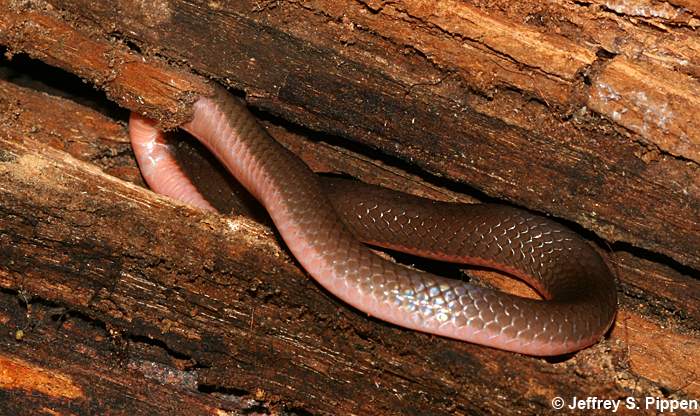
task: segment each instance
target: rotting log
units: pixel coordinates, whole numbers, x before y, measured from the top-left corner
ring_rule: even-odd
[[[628,15],[634,7],[612,7],[596,2],[505,2],[482,8],[462,2],[444,0],[436,4],[417,0],[389,4],[358,1],[270,2],[248,1],[232,2],[180,1],[162,2],[62,0],[18,2],[3,0],[0,21],[0,41],[14,51],[24,51],[94,82],[125,107],[157,115],[171,126],[184,119],[188,100],[161,97],[191,98],[198,91],[187,81],[156,78],[127,45],[186,65],[246,93],[248,101],[288,120],[370,146],[414,164],[427,172],[475,187],[489,195],[571,220],[612,242],[621,241],[661,254],[696,269],[700,267],[700,178],[699,170],[700,128],[695,116],[700,108],[699,55],[697,4],[662,12],[651,9],[646,16]]]
[[[319,413],[458,414],[474,410],[539,412],[547,408],[547,398],[553,395],[619,395],[682,387],[687,395],[698,391],[697,384],[687,383],[698,363],[699,341],[683,331],[698,321],[693,280],[668,268],[624,253],[614,253],[623,286],[623,307],[611,340],[558,364],[416,334],[372,321],[330,298],[303,275],[277,246],[269,230],[241,218],[207,216],[130,185],[140,182],[123,126],[77,104],[0,82],[2,177],[2,243],[13,250],[3,252],[0,271],[4,321],[11,336],[23,330],[22,340],[4,339],[1,367],[33,381],[20,383],[18,377],[3,380],[6,402],[29,409],[45,406],[91,409],[113,408],[125,394],[136,398],[155,385],[160,400],[134,400],[127,408],[148,413],[205,413],[207,409],[297,408]],[[409,180],[412,176],[339,150],[322,143],[307,142],[303,155],[311,165],[332,166],[341,157],[344,171],[369,175],[389,186],[396,176]],[[292,145],[302,139],[268,123],[275,136]],[[664,292],[644,279],[651,274],[670,283]],[[69,355],[55,356],[56,339],[71,347]],[[483,399],[495,390],[518,400]],[[656,301],[643,310],[634,304],[639,298]],[[416,181],[412,188],[447,194]],[[691,317],[679,320],[671,315],[685,309]],[[217,396],[220,392],[236,392],[224,399]],[[357,397],[375,397],[369,405]],[[536,385],[543,393],[527,393]],[[659,367],[664,358],[674,364]]]
[[[270,68],[244,73],[240,60],[210,62],[171,39],[172,35],[204,39],[203,33],[165,33],[159,25],[143,26],[127,18],[119,33],[142,49],[184,60],[198,71],[211,74],[246,92],[250,102],[297,123],[370,145],[450,179],[467,182],[489,194],[573,220],[608,240],[629,242],[610,253],[622,283],[622,308],[611,342],[556,364],[411,333],[371,321],[325,295],[302,274],[278,247],[267,229],[239,218],[207,217],[107,176],[92,166],[126,180],[139,182],[121,127],[105,120],[92,131],[71,132],[75,126],[100,117],[76,112],[77,125],[65,119],[75,108],[26,99],[3,100],[3,205],[2,242],[15,249],[0,261],[0,279],[8,312],[1,320],[14,329],[31,328],[23,342],[3,341],[3,368],[30,368],[35,376],[55,368],[74,383],[82,378],[80,395],[51,395],[33,385],[15,385],[8,396],[28,400],[21,392],[46,393],[46,403],[93,406],[104,391],[137,396],[146,389],[144,373],[157,385],[159,371],[178,374],[171,390],[161,389],[165,403],[216,408],[250,409],[256,402],[217,400],[217,393],[229,393],[273,407],[299,408],[316,413],[457,414],[477,410],[504,413],[544,411],[553,396],[623,396],[660,391],[697,396],[698,309],[697,252],[687,249],[696,237],[698,189],[697,160],[661,141],[659,133],[639,130],[581,111],[554,88],[538,77],[527,90],[525,78],[471,79],[478,71],[453,71],[439,83],[409,78],[446,70],[433,52],[420,66],[421,54],[385,55],[395,66],[365,60],[357,49],[341,50],[327,39],[311,39],[297,28],[279,25],[280,15],[308,11],[307,22],[332,13],[318,14],[321,2],[305,7],[279,2],[281,8],[215,13],[205,19],[224,19],[207,30],[228,25],[224,38],[243,28],[269,37],[262,47],[239,41],[223,51],[262,60],[262,52],[286,78],[276,88]],[[108,13],[78,2],[51,2],[71,12],[60,17],[50,9],[17,9],[12,2],[0,2],[11,14],[0,14],[0,42],[17,52],[24,51],[95,82],[125,107],[146,112],[172,126],[185,119],[188,100],[208,87],[200,79],[87,32],[111,21]],[[443,199],[468,200],[464,196],[373,158],[322,142],[311,142],[270,123],[268,128],[318,170],[347,173],[374,182]],[[668,222],[687,227],[620,231],[639,221],[640,200],[651,209],[651,227],[661,227],[660,199],[667,198]],[[91,353],[55,358],[44,344],[65,336]],[[446,150],[470,149],[481,162],[470,170],[443,155]],[[351,30],[343,44],[355,45],[372,30]],[[46,324],[58,305],[68,311],[53,327]],[[588,203],[604,204],[595,220],[584,215]],[[517,179],[504,165],[522,173],[526,161],[536,173]],[[444,120],[448,102],[466,120]],[[321,73],[333,59],[319,55],[345,58],[334,72]],[[160,404],[141,401],[144,411],[167,411]],[[657,245],[665,238],[678,238],[682,244],[670,248]],[[374,119],[378,106],[386,112],[384,128]],[[108,362],[111,347],[124,367]],[[305,59],[324,64],[316,68],[299,66]],[[39,317],[23,312],[24,297]],[[520,150],[524,142],[545,160]],[[534,201],[533,193],[561,199]],[[117,1],[131,15],[141,10]],[[61,117],[44,111],[70,109]],[[22,94],[3,85],[10,98]],[[416,115],[408,124],[399,122],[407,114]],[[36,162],[47,169],[36,177]],[[391,9],[376,14],[390,20]],[[46,142],[58,146],[59,151],[45,149]],[[558,169],[573,159],[575,168]],[[464,84],[481,94],[466,94]],[[299,80],[308,79],[313,95]],[[668,255],[688,268],[652,252]],[[135,233],[143,239],[130,247]],[[435,47],[415,41],[414,47]],[[155,251],[143,255],[146,245]]]
[[[3,318],[12,328],[26,333],[19,342],[5,336],[3,351],[5,372],[21,366],[27,374],[54,374],[53,384],[68,380],[59,391],[3,380],[10,394],[43,393],[52,405],[64,398],[68,406],[94,406],[108,390],[106,406],[112,405],[123,395],[141,397],[150,384],[136,379],[145,375],[160,383],[152,373],[173,372],[171,396],[183,391],[207,401],[208,392],[233,391],[248,399],[259,398],[323,414],[440,414],[478,410],[504,411],[512,406],[533,413],[547,406],[544,398],[524,394],[534,382],[546,391],[570,395],[593,394],[620,395],[619,387],[609,382],[616,372],[595,362],[602,357],[624,359],[624,349],[609,356],[606,342],[568,362],[553,366],[545,361],[418,334],[368,319],[322,291],[289,260],[268,229],[243,218],[207,215],[172,202],[119,179],[46,144],[56,130],[43,130],[39,112],[26,113],[34,134],[15,128],[0,135],[2,190],[3,271],[1,277],[4,303],[16,305]],[[489,394],[496,379],[507,395],[521,398],[517,403],[509,403]],[[162,410],[144,399],[129,406],[155,412]],[[572,366],[596,370],[584,380],[571,371]],[[57,356],[55,346],[69,342],[71,354]],[[67,109],[66,130],[71,129],[71,110]],[[18,298],[31,309],[17,307]],[[124,139],[115,141],[116,149],[124,145]],[[187,397],[172,399],[181,404]]]

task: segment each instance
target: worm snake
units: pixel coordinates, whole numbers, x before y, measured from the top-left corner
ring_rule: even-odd
[[[509,206],[494,204],[458,204],[433,201],[341,180],[326,188],[301,160],[269,136],[248,111],[244,103],[217,86],[213,96],[199,98],[193,106],[193,119],[181,126],[205,145],[237,180],[265,207],[286,245],[305,270],[332,294],[365,313],[403,327],[511,351],[540,356],[573,352],[595,343],[609,328],[616,313],[617,295],[613,275],[600,255],[578,235],[556,222]],[[154,122],[132,112],[129,127],[132,145],[143,176],[153,190],[209,211],[215,211],[179,168]],[[526,299],[481,286],[442,277],[396,264],[378,256],[360,241],[429,258],[493,268],[522,279],[539,292],[545,300]]]

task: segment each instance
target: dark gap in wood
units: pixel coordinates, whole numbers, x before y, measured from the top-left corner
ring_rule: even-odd
[[[188,360],[196,363],[196,359],[188,354],[177,351],[169,346],[165,341],[151,337],[143,335],[132,334],[128,332],[121,332],[120,336],[124,339],[135,343],[139,343],[159,348],[166,352],[167,355],[178,360]]]
[[[64,323],[71,319],[77,319],[90,326],[107,334],[109,333],[105,322],[98,318],[89,315],[79,310],[64,305],[59,302],[42,297],[31,295],[28,297],[23,297],[21,289],[16,295],[21,303],[27,302],[24,307],[27,311],[27,318],[29,323],[33,326],[47,322],[46,318],[53,322],[59,324],[54,329],[59,330]],[[1,291],[7,293],[12,290],[3,289]],[[41,311],[36,311],[36,309],[41,309]]]
[[[54,66],[49,65],[39,60],[31,58],[25,54],[13,54],[11,59],[0,59],[0,78],[18,85],[68,99],[95,110],[115,120],[128,120],[128,111],[108,99],[104,91],[96,89],[76,75]],[[0,47],[0,55],[7,54]]]
[[[315,416],[316,414],[309,411],[301,408],[299,407],[292,407],[286,410],[288,412],[286,416]]]
[[[247,396],[251,394],[249,391],[243,389],[239,389],[219,386],[217,385],[199,384],[197,388],[198,391],[203,393],[210,394],[216,393],[224,395],[234,396],[238,398]]]
[[[398,263],[410,266],[417,269],[430,273],[453,279],[460,280],[467,282],[471,280],[468,274],[463,272],[458,264],[450,263],[437,260],[428,259],[400,252],[395,250],[372,247],[373,249],[382,251],[388,254]]]
[[[596,52],[596,56],[601,59],[599,60],[606,61],[612,59],[617,55],[616,53],[606,50],[602,48],[598,48]]]
[[[571,353],[567,354],[563,354],[558,356],[543,357],[543,358],[547,363],[552,364],[558,364],[563,363],[570,359],[576,355],[576,353]],[[610,332],[612,329],[611,327],[606,333],[605,337],[607,337]]]
[[[675,260],[661,253],[651,251],[634,246],[626,242],[614,242],[609,246],[613,256],[616,251],[625,251],[643,260],[663,265],[670,268],[674,271],[692,278],[696,280],[700,280],[700,271],[686,265],[682,264]]]
[[[141,46],[134,40],[130,38],[121,35],[123,34],[116,32],[112,34],[115,38],[120,40],[124,45],[125,46],[132,51],[138,54],[144,54],[144,52]]]

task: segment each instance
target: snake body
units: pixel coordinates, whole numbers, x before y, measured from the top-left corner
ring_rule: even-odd
[[[266,209],[288,248],[306,271],[331,293],[367,314],[403,327],[507,350],[533,355],[556,355],[575,351],[595,343],[610,326],[615,316],[617,300],[614,278],[601,256],[581,237],[558,223],[512,207],[494,204],[471,205],[436,202],[374,187],[339,181],[327,186],[296,156],[270,137],[249,112],[243,102],[218,87],[212,97],[200,97],[193,106],[193,119],[182,127],[202,142]],[[129,133],[144,178],[154,190],[208,210],[214,210],[180,171],[153,121],[132,113]],[[431,258],[495,268],[525,280],[544,297],[544,301],[523,298],[402,266],[377,256],[360,241]]]

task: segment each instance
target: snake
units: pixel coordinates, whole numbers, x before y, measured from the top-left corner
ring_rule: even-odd
[[[244,99],[230,94],[223,86],[215,84],[211,94],[198,96],[192,105],[192,119],[179,126],[200,141],[265,209],[288,249],[307,273],[329,292],[358,310],[386,322],[412,330],[533,356],[552,356],[573,353],[596,343],[613,324],[617,308],[617,294],[614,275],[604,258],[591,244],[569,228],[551,219],[505,204],[469,204],[435,201],[345,179],[323,181],[298,157],[270,136],[248,110]],[[129,121],[130,141],[143,178],[152,190],[209,212],[216,211],[183,172],[156,121],[132,111]],[[525,298],[462,279],[452,279],[397,263],[373,250],[373,246],[438,260],[493,269],[522,280],[532,287],[543,299]]]

